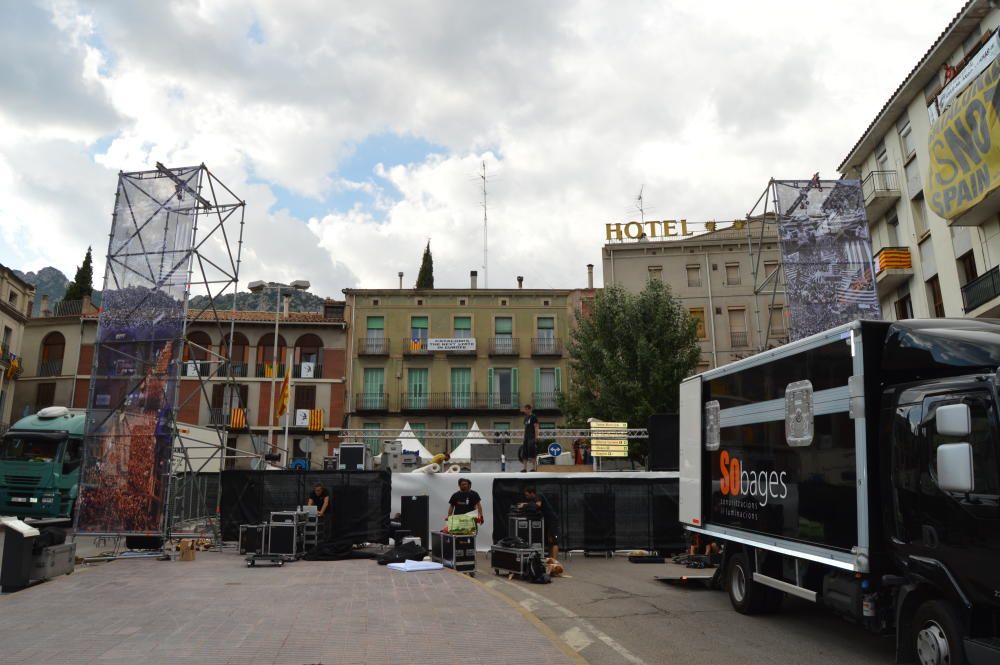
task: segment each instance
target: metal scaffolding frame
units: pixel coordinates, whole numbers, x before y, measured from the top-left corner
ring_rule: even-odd
[[[757,352],[763,352],[767,347],[767,341],[771,336],[771,312],[776,303],[777,295],[784,292],[780,287],[783,268],[782,252],[778,251],[778,266],[770,275],[761,267],[765,241],[764,236],[768,224],[774,224],[777,228],[777,195],[774,187],[775,179],[771,178],[764,190],[746,215],[746,230],[753,282],[753,296],[755,324],[757,336]],[[760,299],[762,295],[769,298],[767,323],[766,328],[762,326],[760,311]],[[759,222],[759,232],[755,238],[751,222]],[[780,245],[780,240],[776,239],[775,243]]]
[[[147,291],[126,316],[133,316],[145,306],[156,312],[157,300],[180,297],[180,337],[144,340],[162,345],[167,358],[157,358],[160,366],[154,370],[150,360],[96,341],[88,400],[87,441],[100,436],[111,418],[128,421],[127,405],[131,396],[172,384],[173,393],[164,397],[170,411],[160,414],[160,422],[169,430],[171,447],[161,487],[162,533],[164,540],[201,522],[212,532],[214,514],[202,515],[208,488],[202,473],[215,458],[222,464],[228,445],[228,423],[214,429],[215,438],[208,441],[188,436],[189,430],[177,424],[177,413],[192,400],[211,399],[208,388],[213,378],[224,377],[228,386],[235,386],[231,363],[231,342],[222,354],[187,341],[188,322],[197,321],[216,326],[224,340],[224,321],[216,307],[216,299],[231,292],[234,296],[231,311],[235,311],[244,229],[245,203],[204,165],[168,168],[158,162],[154,170],[120,173],[108,249],[104,293],[116,292],[139,284]],[[95,394],[101,350],[144,370],[127,377],[115,377],[124,387],[118,402],[95,408]],[[198,362],[198,389],[179,401],[184,358],[194,350],[207,359]],[[193,290],[208,296],[206,306],[191,312],[188,299]],[[242,406],[238,390],[229,388],[229,409]],[[93,535],[122,535],[130,531],[88,532]],[[235,330],[235,315],[228,319],[230,341]],[[175,356],[166,351],[171,348],[183,350]],[[79,529],[79,510],[73,523]],[[207,374],[201,371],[206,366],[212,368]]]

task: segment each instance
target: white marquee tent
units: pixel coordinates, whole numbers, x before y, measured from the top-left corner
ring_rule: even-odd
[[[476,422],[474,422],[466,438],[451,452],[450,461],[455,462],[471,462],[472,445],[485,444],[489,442],[482,434]]]
[[[434,456],[431,452],[426,449],[416,437],[409,423],[406,422],[396,441],[401,443],[404,451],[418,451],[419,455],[422,460],[431,460]]]

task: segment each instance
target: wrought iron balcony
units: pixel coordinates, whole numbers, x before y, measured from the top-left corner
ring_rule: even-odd
[[[455,412],[480,409],[486,409],[487,395],[483,393],[463,392],[431,393],[413,392],[401,393],[400,411],[440,411]]]
[[[358,355],[389,355],[390,342],[389,338],[370,336],[358,338]]]
[[[531,343],[531,352],[533,356],[562,356],[562,342],[561,338],[553,337],[543,337],[541,338],[532,338]]]
[[[515,356],[519,355],[519,339],[507,336],[490,337],[489,351],[489,355],[494,356]]]
[[[965,313],[970,312],[1000,296],[1000,265],[966,284],[961,288]]]
[[[209,410],[209,425],[216,427],[225,427],[232,430],[242,430],[247,429],[249,420],[246,407],[235,407],[230,409],[217,407],[214,407]]]
[[[427,337],[418,337],[416,338],[404,339],[401,346],[403,355],[414,356],[420,356],[431,355],[431,352],[427,350]]]
[[[284,363],[276,365],[274,363],[264,362],[258,362],[255,369],[255,376],[259,378],[270,378],[274,377],[279,378],[284,378],[286,367]]]
[[[486,410],[500,410],[507,411],[512,410],[516,411],[520,409],[520,405],[519,394],[515,392],[510,392],[506,393],[500,392],[491,392],[486,395]]]
[[[886,295],[908,281],[913,274],[911,255],[908,247],[885,247],[875,254],[874,259],[877,289],[880,296]]]
[[[886,214],[891,207],[900,199],[900,193],[897,172],[893,170],[871,171],[862,181],[861,187],[869,223],[875,222]]]
[[[539,392],[533,393],[532,406],[535,411],[548,411],[559,410],[559,403],[560,391],[553,392]]]
[[[385,393],[378,393],[365,392],[356,394],[354,406],[356,412],[383,412],[388,410],[388,395]]]
[[[38,376],[43,377],[54,376],[58,376],[62,374],[63,362],[63,358],[51,360],[43,360],[39,362],[38,371]]]
[[[222,363],[219,369],[218,376],[223,377],[229,376],[236,377],[248,377],[248,364],[244,361],[240,362],[233,362],[228,365]]]
[[[319,363],[300,363],[293,365],[293,378],[304,378],[308,379],[312,378],[317,379],[323,378],[323,365]],[[305,372],[303,372],[303,367],[305,364]]]
[[[731,334],[731,347],[736,348],[745,347],[749,346],[748,333],[744,331],[740,332],[733,331]]]

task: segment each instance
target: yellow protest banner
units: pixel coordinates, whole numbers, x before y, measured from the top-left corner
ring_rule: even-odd
[[[1000,186],[1000,118],[997,113],[1000,106],[1000,91],[997,86],[1000,81],[1000,60],[996,60],[989,66],[953,101],[951,105],[932,125],[928,144],[930,159],[925,186],[925,198],[931,210],[944,219],[954,220],[984,200],[989,194]]]

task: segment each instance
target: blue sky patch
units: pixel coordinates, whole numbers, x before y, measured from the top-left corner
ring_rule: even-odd
[[[264,44],[264,34],[261,26],[258,21],[254,20],[251,24],[246,35],[249,40],[259,44]]]

